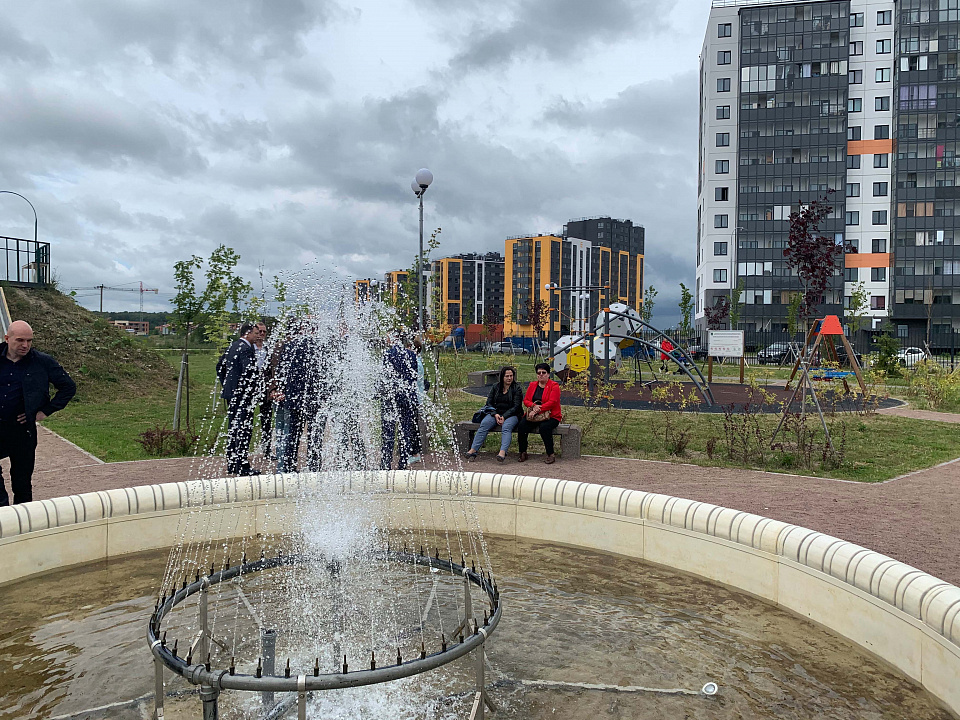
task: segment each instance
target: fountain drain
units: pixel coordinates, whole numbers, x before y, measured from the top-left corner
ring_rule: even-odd
[[[461,622],[449,644],[444,640],[439,651],[428,655],[421,645],[420,657],[405,661],[398,655],[396,664],[377,666],[374,658],[369,668],[350,670],[345,662],[342,673],[321,673],[317,664],[307,673],[293,675],[288,662],[283,675],[274,674],[273,668],[259,666],[255,675],[238,673],[232,663],[228,669],[211,665],[210,643],[215,641],[208,628],[207,597],[211,586],[251,573],[309,562],[297,555],[279,555],[241,564],[201,577],[179,589],[175,588],[159,600],[148,624],[147,639],[155,660],[156,686],[156,719],[163,719],[163,672],[165,667],[200,688],[204,720],[215,720],[218,716],[218,698],[223,690],[258,692],[268,697],[277,692],[297,693],[298,718],[305,719],[307,693],[348,688],[383,683],[432,671],[478,649],[477,683],[470,720],[484,718],[484,706],[496,710],[485,689],[483,644],[496,629],[502,614],[499,592],[491,576],[435,555],[387,550],[386,558],[392,562],[419,565],[446,571],[464,581],[464,612]],[[184,659],[178,653],[177,643],[168,648],[162,628],[163,619],[177,606],[198,592],[200,596],[199,611],[200,635]],[[482,625],[474,616],[469,584],[477,585],[486,595],[491,612],[485,613]],[[202,662],[192,662],[194,649]]]

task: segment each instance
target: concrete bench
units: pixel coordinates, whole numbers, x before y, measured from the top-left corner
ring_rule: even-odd
[[[500,370],[484,370],[482,371],[472,371],[468,373],[468,379],[469,387],[485,387],[494,385],[498,382]]]
[[[553,435],[560,438],[561,456],[566,459],[579,459],[581,455],[582,430],[578,425],[570,424],[561,424],[554,430]],[[475,433],[481,425],[470,421],[459,421],[454,427],[454,435],[455,441],[462,454],[469,450]],[[500,426],[495,425],[490,432],[500,432]]]

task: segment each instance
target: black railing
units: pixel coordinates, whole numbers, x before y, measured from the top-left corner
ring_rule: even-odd
[[[4,273],[3,280],[20,285],[33,286],[44,286],[50,284],[50,244],[45,242],[9,237],[0,236],[5,252]]]

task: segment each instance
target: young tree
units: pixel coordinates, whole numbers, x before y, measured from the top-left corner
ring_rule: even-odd
[[[536,333],[536,343],[534,349],[534,353],[539,355],[539,341],[542,340],[544,328],[548,326],[549,322],[549,304],[541,298],[533,302],[530,308],[530,313],[531,323]]]
[[[866,312],[869,307],[869,300],[870,294],[866,291],[864,282],[860,281],[854,285],[850,299],[849,307],[847,309],[846,316],[850,329],[852,335],[856,335],[862,328],[867,316]]]
[[[731,297],[729,305],[729,313],[730,326],[732,330],[736,330],[739,323],[739,319],[743,304],[741,300],[745,287],[744,280],[741,278],[731,292]]]
[[[791,294],[787,309],[788,332],[792,335],[796,335],[800,331],[801,325],[800,306],[803,300],[802,294],[798,292]]]
[[[503,319],[498,317],[496,312],[491,308],[487,308],[484,313],[483,320],[484,330],[483,328],[484,338],[488,347],[494,338],[497,326],[501,321]]]
[[[791,213],[788,243],[783,253],[788,266],[796,272],[802,289],[802,299],[799,310],[800,317],[805,321],[813,316],[824,295],[827,284],[835,272],[838,260],[844,253],[844,248],[832,239],[821,234],[819,228],[834,208],[826,202],[827,197],[822,197],[804,206],[798,211]]]
[[[651,322],[656,296],[659,294],[652,284],[647,287],[644,293],[643,301],[639,313],[642,319],[647,323]]]
[[[388,301],[394,306],[401,324],[407,327],[415,327],[418,322],[419,300],[419,292],[426,292],[426,288],[420,289],[423,281],[421,268],[430,268],[430,253],[440,245],[438,237],[443,230],[438,227],[429,237],[422,259],[415,256],[412,266],[405,271],[405,279],[393,297],[389,297]],[[424,325],[429,325],[431,320],[429,316],[433,315],[433,323],[442,322],[446,319],[438,317],[440,306],[438,293],[433,299],[424,296]]]
[[[681,312],[680,333],[683,339],[688,338],[692,330],[692,326],[691,322],[694,308],[694,300],[693,293],[681,281],[680,285],[681,293],[679,304],[679,308]]]
[[[729,299],[725,296],[719,296],[716,300],[714,306],[705,308],[705,313],[708,329],[713,330],[720,329],[727,320],[730,312],[730,304]]]

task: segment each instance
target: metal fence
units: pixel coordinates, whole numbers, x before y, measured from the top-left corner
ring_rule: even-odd
[[[32,286],[43,286],[50,283],[50,244],[33,240],[0,236],[4,246],[5,255],[4,270],[5,274],[3,280],[21,285]]]

